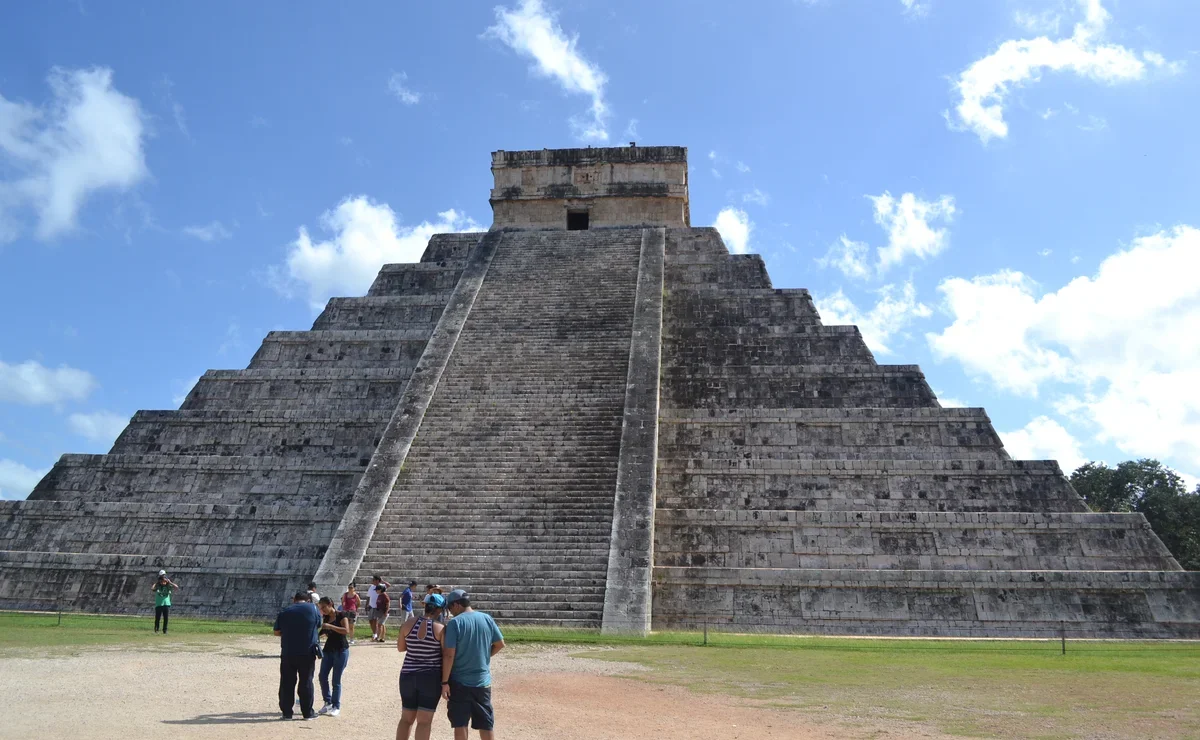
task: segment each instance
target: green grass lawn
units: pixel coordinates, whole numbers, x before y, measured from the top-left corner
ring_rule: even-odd
[[[678,685],[742,699],[760,706],[794,709],[817,719],[841,724],[919,729],[930,727],[952,735],[990,737],[1078,737],[1109,736],[1200,737],[1200,643],[1069,641],[1064,656],[1057,641],[966,640],[897,640],[710,634],[707,647],[697,633],[658,633],[647,639],[611,638],[594,631],[512,627],[505,630],[509,643],[578,645],[585,657],[633,663],[651,669],[629,673],[634,680]],[[233,636],[271,636],[270,623],[172,618],[169,639],[152,633],[152,617],[64,615],[60,626],[56,615],[0,613],[0,656],[72,652],[119,644],[166,650],[200,649]],[[360,640],[370,636],[365,621],[357,628]]]

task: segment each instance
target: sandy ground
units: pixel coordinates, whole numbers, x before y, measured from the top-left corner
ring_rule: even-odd
[[[278,678],[277,641],[269,638],[236,638],[186,650],[98,648],[74,656],[0,657],[0,691],[9,710],[0,724],[0,738],[71,738],[135,740],[141,738],[393,738],[400,711],[397,681],[402,658],[391,645],[356,644],[344,678],[341,716],[308,722],[279,720],[276,695]],[[647,674],[639,666],[571,656],[581,649],[517,647],[502,652],[493,662],[497,738],[588,740],[628,738],[720,738],[935,737],[918,727],[883,727],[844,720],[817,725],[811,717],[792,710],[757,707],[746,700],[707,695],[638,679]],[[434,721],[433,739],[446,740],[453,737],[441,705]]]

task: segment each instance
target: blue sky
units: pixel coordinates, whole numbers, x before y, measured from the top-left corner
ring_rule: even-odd
[[[812,289],[827,322],[858,322],[882,363],[919,363],[944,401],[986,407],[1015,456],[1059,458],[1068,470],[1083,460],[1157,456],[1190,476],[1200,475],[1200,149],[1194,130],[1200,106],[1200,5],[1189,0],[826,0],[762,3],[533,2],[436,4],[211,3],[189,6],[81,1],[14,5],[0,25],[0,373],[0,497],[22,497],[63,452],[105,452],[130,414],[139,408],[173,408],[204,369],[243,367],[269,329],[306,329],[325,297],[363,292],[380,262],[416,260],[430,232],[488,227],[489,151],[628,143],[689,146],[693,225],[718,225],[732,249],[764,254],[776,286]]]

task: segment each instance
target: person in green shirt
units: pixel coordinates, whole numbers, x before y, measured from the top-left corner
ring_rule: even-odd
[[[155,598],[155,616],[154,629],[155,633],[159,633],[160,620],[163,635],[167,633],[168,623],[172,592],[178,589],[178,585],[169,579],[165,570],[160,570],[158,576],[152,588]]]

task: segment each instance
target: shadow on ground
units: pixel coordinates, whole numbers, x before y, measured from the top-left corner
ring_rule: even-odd
[[[279,721],[280,714],[278,712],[272,713],[234,712],[230,713],[224,713],[200,715],[191,719],[169,720],[161,720],[162,724],[175,725],[198,725],[221,724],[244,724],[265,723]]]

